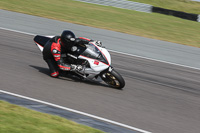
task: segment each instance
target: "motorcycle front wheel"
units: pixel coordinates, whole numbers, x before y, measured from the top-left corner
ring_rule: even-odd
[[[111,72],[107,71],[103,72],[101,75],[102,80],[110,86],[117,89],[121,89],[125,86],[125,82],[123,78],[118,72],[113,69]]]

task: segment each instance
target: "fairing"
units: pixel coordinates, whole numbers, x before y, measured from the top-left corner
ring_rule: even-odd
[[[106,69],[110,66],[111,62],[111,60],[109,52],[104,48],[100,47],[95,44],[95,42],[89,42],[91,43],[87,44],[87,49],[77,58],[82,59],[83,59],[87,60],[90,66],[90,68],[85,69],[85,73],[97,75],[98,74],[102,71]]]
[[[85,50],[81,55],[92,59],[97,60],[101,62],[107,64],[105,65],[109,65],[110,64],[110,60],[108,60],[106,56],[108,56],[109,59],[110,57],[110,56],[107,50],[104,49],[95,45],[94,43],[90,43],[86,45],[87,48]]]

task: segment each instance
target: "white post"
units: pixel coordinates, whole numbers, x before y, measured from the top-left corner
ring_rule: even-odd
[[[200,22],[200,13],[197,18],[197,22]]]

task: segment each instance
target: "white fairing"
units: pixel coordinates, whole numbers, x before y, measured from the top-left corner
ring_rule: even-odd
[[[42,53],[44,48],[44,47],[39,44],[35,42],[38,47],[39,48]],[[55,36],[44,36],[46,37],[53,38]]]
[[[101,49],[102,53],[104,54],[108,61],[111,66],[111,58],[110,53],[106,50],[108,49],[102,48]]]
[[[44,47],[43,47],[36,43],[36,44],[42,53]]]
[[[109,66],[104,63],[103,63],[99,61],[93,60],[95,59],[90,59],[86,57],[80,55],[79,57],[80,59],[84,59],[88,61],[92,70],[96,72],[100,72],[108,68]]]
[[[98,75],[101,72],[108,68],[111,64],[111,57],[109,53],[105,48],[97,46],[94,41],[93,43],[92,41],[92,44],[98,48],[99,50],[104,56],[108,62],[108,64],[105,63],[95,59],[89,58],[81,55],[77,58],[82,59],[84,59],[88,61],[90,66],[90,68],[86,68],[84,72],[84,74],[89,74],[89,76],[87,78],[91,79],[95,77],[94,76]]]

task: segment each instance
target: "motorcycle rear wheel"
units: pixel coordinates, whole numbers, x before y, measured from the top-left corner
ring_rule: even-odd
[[[107,71],[103,72],[101,75],[102,80],[107,84],[112,87],[117,89],[121,89],[125,86],[125,82],[123,78],[118,72],[113,69],[111,72]]]

